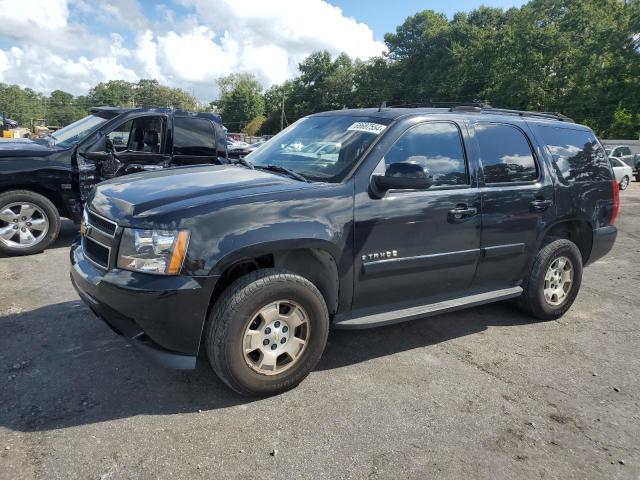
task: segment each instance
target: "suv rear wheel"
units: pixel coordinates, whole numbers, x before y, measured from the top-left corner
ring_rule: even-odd
[[[556,239],[547,244],[540,250],[535,258],[529,274],[523,283],[523,293],[518,300],[519,306],[527,313],[541,320],[549,320],[559,318],[570,308],[576,297],[580,287],[582,275],[582,258],[578,247],[571,241],[564,239]]]
[[[60,218],[57,210],[51,201],[42,195],[28,190],[14,190],[0,194],[0,252],[10,255],[25,255],[39,253],[45,249],[57,238],[60,227]]]
[[[314,285],[304,278],[284,270],[266,269],[253,272],[237,280],[223,292],[211,312],[205,338],[208,358],[215,372],[230,388],[243,395],[263,396],[281,393],[294,387],[302,381],[317,364],[325,348],[329,327],[328,311],[322,295]]]

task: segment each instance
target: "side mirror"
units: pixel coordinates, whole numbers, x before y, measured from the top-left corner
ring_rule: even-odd
[[[388,166],[384,175],[376,175],[372,176],[372,182],[376,189],[383,192],[393,189],[408,190],[420,190],[430,188],[433,184],[433,176],[419,165],[410,163],[393,163]]]

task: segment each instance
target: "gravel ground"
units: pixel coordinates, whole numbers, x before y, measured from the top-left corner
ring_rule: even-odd
[[[38,256],[0,259],[0,479],[10,479],[305,478],[423,479],[428,478],[577,478],[640,478],[640,364],[639,348],[640,184],[632,183],[622,196],[618,241],[612,253],[585,271],[582,289],[571,311],[557,322],[534,323],[507,304],[496,304],[408,323],[365,331],[333,331],[320,366],[296,390],[270,399],[250,400],[229,392],[204,363],[194,372],[170,371],[152,364],[104,326],[80,302],[68,279],[68,247],[76,232],[67,222],[55,247]]]

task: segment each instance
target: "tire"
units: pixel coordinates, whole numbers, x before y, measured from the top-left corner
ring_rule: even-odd
[[[620,190],[624,190],[628,187],[629,183],[630,180],[628,176],[625,175],[619,184],[619,188]]]
[[[534,260],[528,276],[524,279],[522,296],[518,298],[518,306],[526,313],[540,320],[550,320],[559,318],[571,307],[578,293],[581,284],[582,272],[582,256],[577,246],[571,241],[564,239],[554,239],[548,243],[539,251]],[[557,305],[550,303],[545,296],[545,290],[546,276],[554,262],[562,258],[569,259],[572,269],[572,282],[563,300]]]
[[[329,318],[326,304],[322,295],[312,283],[302,277],[285,270],[275,269],[265,269],[252,272],[238,279],[223,292],[211,311],[205,334],[205,343],[208,359],[214,371],[225,384],[238,393],[248,396],[268,396],[284,392],[296,386],[315,368],[325,348],[329,329]],[[295,318],[306,318],[306,323],[293,328],[296,321],[291,320],[292,329],[288,330],[281,324],[278,336],[287,330],[290,338],[279,338],[276,333],[270,331],[269,325],[275,330],[279,319]],[[278,354],[281,348],[298,348],[297,336],[302,337],[306,331],[306,342],[294,359],[289,353]],[[259,366],[263,359],[275,357],[284,364],[268,370]],[[258,347],[249,353],[245,353],[255,344],[247,336],[251,329],[251,335],[261,335]],[[273,354],[268,351],[272,348],[277,348]],[[272,336],[265,339],[268,330]],[[283,311],[291,317],[282,316]],[[264,341],[271,341],[266,347]]]
[[[635,178],[637,182],[640,182],[640,173],[636,174]]]
[[[60,228],[60,216],[55,206],[49,199],[38,193],[26,190],[13,190],[0,194],[0,252],[9,255],[28,255],[42,252],[57,238]],[[31,240],[22,236],[20,231],[31,236]],[[32,207],[24,210],[22,204]],[[16,234],[11,237],[7,237],[15,230]],[[25,215],[19,215],[24,211]]]

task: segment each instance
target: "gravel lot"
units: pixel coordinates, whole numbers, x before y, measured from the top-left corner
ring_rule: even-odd
[[[534,323],[507,304],[496,304],[409,323],[365,331],[333,331],[321,364],[300,387],[286,394],[258,401],[241,398],[224,387],[204,363],[194,372],[168,371],[151,363],[104,326],[80,302],[68,279],[68,247],[76,232],[67,222],[55,247],[42,254],[24,258],[0,258],[0,479],[307,478],[423,479],[428,478],[629,478],[640,479],[640,184],[632,183],[622,197],[618,240],[613,253],[586,270],[581,291],[571,311],[557,322]]]

